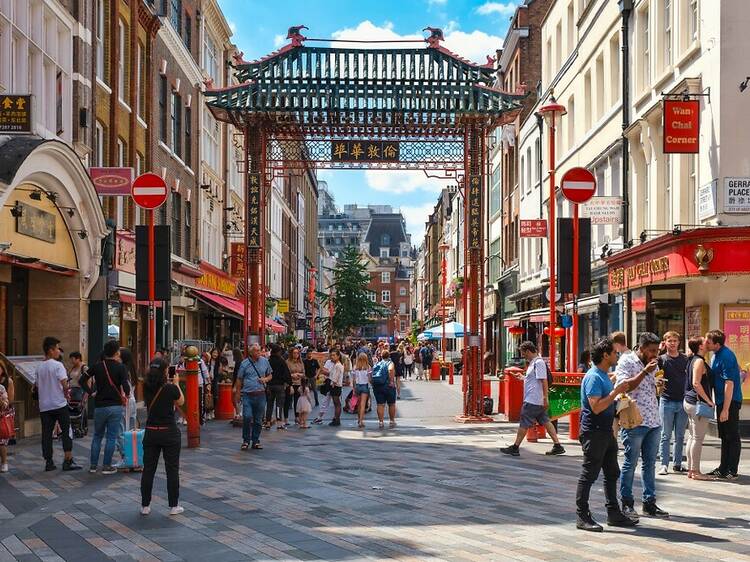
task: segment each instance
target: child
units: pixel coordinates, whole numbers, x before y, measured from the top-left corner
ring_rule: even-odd
[[[312,392],[310,391],[306,377],[302,377],[300,380],[299,397],[297,402],[296,411],[299,418],[299,428],[306,429],[310,427],[307,423],[307,418],[312,409]]]
[[[352,373],[352,391],[358,398],[358,428],[365,428],[364,418],[366,406],[369,396],[369,387],[371,372],[372,371],[366,353],[360,353],[357,357],[355,367]]]

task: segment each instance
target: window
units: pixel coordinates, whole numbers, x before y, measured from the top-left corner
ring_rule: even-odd
[[[691,43],[698,40],[698,0],[688,0],[689,3],[688,8],[688,23],[687,27],[688,31],[689,43]]]
[[[567,109],[567,115],[565,119],[567,126],[567,145],[570,150],[575,144],[575,101],[572,95],[568,100]]]
[[[383,234],[381,240],[381,245],[384,246],[389,246],[391,241],[390,238],[391,237],[387,234]]]
[[[663,20],[664,33],[661,39],[664,41],[663,58],[662,68],[666,68],[672,65],[672,5],[671,0],[663,0],[663,14],[664,22]]]
[[[376,293],[372,291],[368,291],[367,294],[369,300],[373,302],[376,302]]]
[[[171,24],[174,29],[178,34],[178,35],[182,35],[182,0],[171,0]]]
[[[566,23],[567,35],[567,49],[568,53],[572,53],[575,47],[574,43],[575,31],[576,22],[574,16],[574,6],[572,1],[568,4],[567,13],[567,19]]]
[[[119,99],[124,101],[126,99],[125,68],[126,46],[126,27],[124,22],[121,20],[119,21],[118,36],[119,51],[118,58],[118,95]]]
[[[389,303],[390,301],[390,291],[388,290],[385,290],[381,291],[381,302],[384,303]]]
[[[381,271],[381,283],[385,284],[389,284],[391,281],[390,274],[391,273],[387,271],[383,271],[382,273]]]
[[[181,157],[182,129],[181,96],[173,91],[172,98],[171,114],[172,150],[177,157]]]
[[[500,268],[501,262],[500,258],[501,246],[501,239],[499,238],[490,243],[490,253],[488,258],[489,264],[489,282],[494,283],[500,276]]]
[[[208,75],[213,81],[215,86],[220,86],[219,82],[218,67],[216,57],[216,48],[214,43],[208,33],[204,33],[203,58],[203,67]]]
[[[58,69],[56,73],[56,86],[55,93],[56,91],[55,120],[55,130],[57,135],[62,135],[63,131],[63,85],[62,70]]]
[[[406,321],[402,320],[400,322],[400,330],[403,334],[406,330]]]
[[[380,257],[383,258],[388,258],[389,256],[389,248],[380,248]]]
[[[665,229],[670,229],[673,225],[674,214],[672,196],[672,172],[670,155],[664,155],[664,201],[665,207],[663,215],[665,219]]]
[[[192,150],[191,127],[191,108],[187,107],[186,106],[184,114],[184,157],[183,159],[187,167],[191,167],[192,163]]]
[[[160,76],[159,95],[159,107],[160,129],[160,140],[165,143],[167,142],[167,117],[168,89],[167,78],[163,75]]]
[[[96,76],[103,81],[105,80],[104,73],[104,67],[105,55],[104,51],[105,33],[105,0],[97,0],[97,7],[96,42]]]
[[[182,255],[182,211],[181,198],[179,193],[173,192],[171,196],[172,200],[172,226],[171,230],[172,236],[172,252],[178,255]]]
[[[400,287],[399,292],[399,296],[406,296],[407,292],[406,288],[404,287]]]
[[[593,104],[592,91],[592,85],[591,72],[587,71],[584,76],[584,101],[587,103],[588,107],[584,108],[584,134],[590,130],[592,123]]]
[[[498,164],[493,170],[491,179],[490,200],[490,216],[492,216],[500,210],[501,202],[501,182],[502,184],[501,166]]]
[[[118,137],[117,144],[117,166],[121,167],[125,166],[126,160],[126,146],[124,140]]]
[[[604,114],[605,106],[604,77],[605,72],[604,69],[604,61],[603,54],[600,54],[596,61],[596,75],[595,79],[596,87],[596,111],[597,119],[601,119]]]
[[[696,215],[695,202],[697,197],[696,188],[697,184],[696,163],[696,155],[692,154],[686,155],[688,162],[688,185],[687,187],[688,197],[691,203],[688,207],[689,216],[687,218],[687,223],[694,223]]]
[[[402,302],[400,303],[399,304],[399,314],[406,314],[406,303]]]
[[[640,47],[642,71],[641,74],[641,88],[642,90],[646,88],[650,85],[650,52],[649,15],[648,6],[639,13],[639,32],[641,47]]]
[[[562,67],[563,58],[562,31],[562,22],[558,22],[556,28],[555,41],[556,55],[556,72],[559,72]]]
[[[203,158],[210,168],[217,172],[220,172],[220,123],[213,117],[208,109],[204,107],[204,117],[202,141],[203,145]],[[333,225],[329,225],[329,230],[333,230]]]
[[[184,231],[185,229],[184,239],[185,247],[183,256],[188,259],[191,259],[191,237],[192,215],[192,211],[191,202],[186,201],[184,205],[185,209],[185,216]]]
[[[192,24],[190,16],[186,12],[185,17],[184,39],[184,43],[189,52],[192,48],[192,30],[191,26]]]
[[[619,34],[617,34],[610,39],[610,60],[609,64],[610,76],[610,106],[614,106],[616,102],[620,99],[620,44]]]
[[[145,60],[145,50],[140,40],[137,45],[136,62],[136,74],[135,72],[137,93],[136,98],[136,109],[137,115],[142,117],[144,116],[146,88],[145,82],[143,79],[143,71],[146,67]]]
[[[552,47],[552,41],[550,37],[546,43],[546,63],[545,67],[547,80],[546,81],[549,86],[554,76],[554,73],[552,67],[553,60],[552,59],[553,54]]]
[[[94,153],[93,162],[94,166],[104,166],[104,148],[105,134],[103,125],[97,119],[95,126]]]

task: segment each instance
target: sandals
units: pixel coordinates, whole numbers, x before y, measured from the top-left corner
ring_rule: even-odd
[[[241,448],[241,450],[245,451],[249,449],[249,444],[247,443],[242,443]]]
[[[384,423],[383,421],[379,421],[379,427],[380,429],[384,429]]]
[[[365,427],[365,423],[363,422],[359,422],[358,425],[359,428],[363,428]]]
[[[252,449],[259,449],[257,450],[263,449],[263,447],[260,443],[256,443],[252,445]]]

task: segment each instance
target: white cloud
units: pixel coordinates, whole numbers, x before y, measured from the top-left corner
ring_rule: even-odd
[[[445,36],[445,47],[470,61],[481,64],[485,64],[487,55],[494,55],[496,50],[502,47],[503,38],[476,30],[467,33],[459,30],[457,22],[451,20],[443,29]],[[403,35],[395,32],[393,23],[388,21],[379,26],[368,20],[359,23],[356,27],[343,29],[336,31],[331,35],[335,39],[380,40],[392,40],[415,39],[420,43],[426,35],[420,31]],[[354,43],[340,43],[335,46],[350,48],[367,48],[371,45]],[[418,47],[418,42],[413,45]]]
[[[433,5],[445,5],[447,4],[447,0],[428,0],[428,4],[432,6]]]
[[[422,191],[433,193],[440,193],[443,187],[449,183],[447,180],[441,180],[427,177],[423,171],[419,170],[365,170],[365,179],[368,186],[373,190],[385,193],[400,194]]]
[[[230,21],[228,24],[232,34],[235,34],[237,30],[237,26],[235,22],[234,21]]]
[[[508,1],[510,2],[487,2],[476,8],[476,13],[483,15],[489,15],[494,14],[512,16],[515,12],[517,6],[516,2]]]
[[[401,206],[400,210],[405,220],[407,232],[411,234],[411,240],[413,245],[419,247],[424,238],[425,230],[425,223],[433,210],[436,202],[415,206]]]
[[[284,45],[286,41],[286,37],[282,34],[278,34],[274,36],[274,45],[277,49],[278,48]]]

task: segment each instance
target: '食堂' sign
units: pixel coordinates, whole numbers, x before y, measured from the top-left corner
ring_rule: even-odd
[[[665,99],[663,113],[664,117],[663,150],[664,154],[677,153],[699,153],[699,116],[700,106],[698,100],[685,100]]]
[[[355,140],[333,140],[331,143],[331,160],[334,162],[398,162],[400,155],[400,145],[398,141],[377,141]]]

